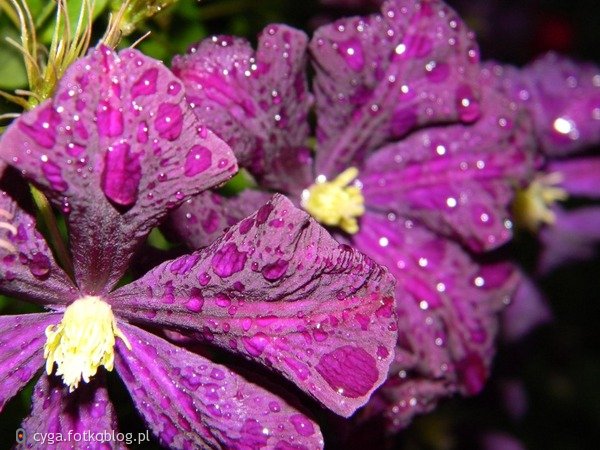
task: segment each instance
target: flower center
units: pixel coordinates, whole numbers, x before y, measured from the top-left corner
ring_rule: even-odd
[[[302,192],[302,207],[320,223],[330,226],[336,226],[348,233],[353,234],[357,232],[359,228],[356,218],[364,215],[364,198],[359,187],[355,185],[351,186],[350,183],[354,181],[358,175],[358,169],[350,167],[329,182],[322,177],[318,177],[317,182]]]
[[[82,379],[87,383],[96,373],[99,366],[103,366],[109,371],[113,370],[115,337],[120,337],[131,351],[131,346],[126,336],[119,330],[110,306],[98,297],[86,296],[77,300],[67,307],[60,324],[47,326],[45,333],[47,338],[44,348],[44,356],[46,360],[46,371],[50,376],[55,362],[57,366],[56,375],[61,375],[65,385],[69,386],[70,393],[76,389]]]
[[[551,208],[556,201],[566,201],[568,197],[567,191],[557,186],[563,179],[562,174],[557,172],[540,175],[531,182],[528,187],[517,192],[513,205],[513,213],[517,224],[536,233],[542,224],[546,224],[551,225],[555,223],[556,217]]]

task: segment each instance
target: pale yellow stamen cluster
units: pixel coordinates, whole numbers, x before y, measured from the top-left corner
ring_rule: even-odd
[[[8,222],[13,219],[13,215],[9,212],[3,209],[0,209],[0,219],[6,219],[6,221],[0,220],[0,229],[4,229],[9,231],[13,236],[17,234],[17,230],[15,226]],[[10,253],[16,253],[17,251],[16,247],[12,243],[5,239],[0,239],[0,249],[3,249]]]
[[[364,198],[359,187],[351,184],[357,178],[359,171],[354,167],[350,167],[331,181],[317,179],[317,182],[303,192],[302,203],[303,208],[320,223],[330,226],[335,226],[350,234],[354,234],[359,230],[357,218],[364,214]]]
[[[69,387],[70,392],[76,389],[82,378],[86,383],[96,374],[98,367],[103,366],[109,371],[113,370],[115,337],[121,338],[130,350],[131,346],[126,336],[119,330],[110,306],[98,297],[87,296],[77,300],[67,307],[62,320],[59,324],[48,326],[45,332],[47,339],[44,349],[44,356],[46,360],[46,372],[51,375],[55,362],[57,366],[56,375],[61,376],[65,385]]]
[[[554,212],[550,209],[555,202],[567,200],[568,196],[567,192],[556,185],[562,182],[563,178],[559,172],[542,175],[537,177],[530,183],[528,187],[517,192],[513,205],[513,211],[516,223],[526,229],[536,233],[542,224],[553,225],[556,219]]]

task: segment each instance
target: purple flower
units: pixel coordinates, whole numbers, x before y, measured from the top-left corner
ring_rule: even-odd
[[[500,264],[478,266],[452,238],[477,251],[496,248],[512,237],[508,208],[514,185],[531,172],[528,119],[487,83],[481,84],[477,47],[470,32],[453,11],[439,1],[417,2],[396,0],[385,3],[381,14],[341,20],[317,30],[309,45],[304,33],[281,25],[268,25],[260,36],[256,53],[245,40],[221,35],[201,42],[187,55],[174,58],[173,69],[183,81],[196,114],[229,143],[262,188],[286,193],[320,222],[333,228],[336,239],[363,251],[388,268],[399,281],[397,287],[399,336],[393,370],[371,411],[384,412],[393,430],[406,425],[414,414],[431,409],[438,398],[459,391],[472,394],[480,390],[490,368],[497,313],[516,284],[512,267]],[[172,225],[193,248],[209,244],[218,234],[270,195],[251,188],[230,199],[207,193],[190,200],[174,213]],[[317,116],[315,161],[307,147],[310,133],[307,117],[313,103],[304,71],[307,45],[315,67],[314,94]]]
[[[322,448],[321,430],[288,393],[263,387],[261,382],[166,340],[153,332],[180,333],[190,339],[250,359],[280,373],[339,415],[350,416],[385,379],[396,338],[392,280],[388,272],[355,250],[338,244],[316,223],[282,196],[276,196],[204,249],[163,263],[132,283],[115,288],[149,231],[173,208],[195,194],[227,180],[238,167],[229,147],[201,124],[184,101],[184,87],[162,64],[130,49],[116,54],[103,46],[77,62],[65,74],[54,97],[21,117],[6,131],[0,143],[0,156],[43,190],[66,216],[74,265],[72,279],[55,261],[34,220],[7,193],[0,195],[0,291],[46,307],[50,312],[17,316],[0,316],[0,407],[33,378],[46,359],[46,372],[35,387],[32,412],[23,425],[28,432],[111,431],[116,420],[103,383],[103,371],[116,368],[140,413],[163,444],[173,448]]]
[[[499,89],[511,97],[518,105],[532,116],[538,147],[541,154],[536,174],[533,179],[517,196],[514,209],[518,224],[534,232],[539,232],[543,248],[539,269],[544,274],[564,263],[593,257],[596,253],[594,245],[600,241],[600,207],[588,200],[600,200],[600,159],[595,151],[579,154],[600,142],[600,69],[592,64],[578,63],[551,53],[540,58],[522,69],[492,65],[488,67],[490,77],[496,77]],[[573,209],[565,209],[558,204],[571,198],[587,199],[586,206]]]

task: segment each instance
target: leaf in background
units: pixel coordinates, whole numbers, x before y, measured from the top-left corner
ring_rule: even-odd
[[[20,88],[25,88],[27,85],[27,79],[22,57],[21,53],[5,41],[8,36],[17,41],[19,40],[19,36],[15,30],[10,29],[2,23],[0,26],[0,89],[10,91]]]

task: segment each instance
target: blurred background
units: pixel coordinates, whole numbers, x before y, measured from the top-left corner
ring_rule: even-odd
[[[480,448],[492,450],[547,449],[597,449],[600,441],[600,288],[600,259],[563,267],[541,281],[541,286],[552,310],[553,321],[536,329],[520,342],[510,344],[500,343],[492,377],[482,394],[471,399],[455,398],[442,402],[434,413],[419,418],[386,447],[403,450],[422,449],[440,450]],[[483,58],[521,65],[550,49],[600,64],[600,2],[596,0],[454,0],[449,2],[477,34]],[[269,22],[284,22],[311,32],[320,25],[338,17],[376,12],[380,1],[371,0],[180,0],[154,17],[140,24],[138,32],[124,40],[123,46],[132,43],[147,31],[153,33],[138,46],[145,53],[169,63],[174,54],[184,52],[189,45],[210,34],[223,33],[245,36],[254,42],[258,32]],[[5,37],[18,35],[4,14],[0,10],[0,88],[6,90],[25,87],[25,75],[18,54],[3,41]],[[10,448],[14,443],[14,431],[29,408],[30,389],[9,403],[0,418],[0,448]],[[512,250],[520,254],[524,261],[532,261],[537,250],[535,244],[525,238],[514,243]],[[120,409],[121,428],[134,431],[145,429],[132,411]],[[13,303],[0,301],[0,314],[26,311]],[[100,14],[94,28],[96,37],[103,35],[106,14]],[[363,448],[383,449],[383,442],[369,442]],[[42,38],[52,28],[52,20],[41,26]],[[0,102],[0,112],[15,110],[12,106]],[[112,389],[118,392],[123,388],[116,384]],[[31,1],[36,8],[44,2]],[[110,8],[110,2],[104,1],[105,8]]]

